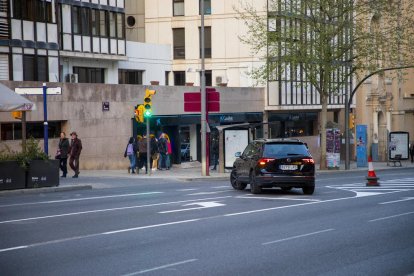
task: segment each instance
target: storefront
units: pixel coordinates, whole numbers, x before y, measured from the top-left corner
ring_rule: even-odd
[[[201,161],[201,135],[200,137],[201,127],[200,125],[201,121],[199,114],[185,114],[181,115],[176,115],[154,116],[150,121],[150,133],[155,134],[157,138],[163,133],[167,133],[171,140],[173,155],[173,163],[177,164],[188,161],[196,160]],[[221,125],[227,125],[247,122],[258,125],[254,129],[255,137],[261,137],[263,132],[263,128],[261,124],[263,120],[263,114],[259,112],[253,112],[249,113],[235,113],[209,114],[210,144],[218,141],[218,133],[215,127]],[[133,132],[134,136],[138,135],[142,135],[146,133],[146,125],[138,123],[133,119]],[[214,154],[211,149],[210,153],[211,157]]]

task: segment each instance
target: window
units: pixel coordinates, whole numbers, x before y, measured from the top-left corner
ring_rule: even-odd
[[[21,19],[31,21],[43,22],[47,22],[52,23],[52,9],[50,1],[28,0],[13,0],[13,17],[17,19]]]
[[[206,15],[210,15],[211,13],[211,0],[204,0],[204,14]],[[201,16],[201,0],[199,2],[199,13]]]
[[[204,30],[204,44],[205,54],[205,58],[211,58],[211,27],[205,27]],[[199,38],[200,51],[200,58],[201,56],[201,28],[199,28]]]
[[[109,12],[109,35],[111,38],[115,38],[116,36],[116,13],[112,12]]]
[[[117,14],[117,36],[119,39],[123,39],[124,38],[125,22],[124,18],[124,14],[118,13]]]
[[[165,85],[168,86],[169,84],[169,74],[170,72],[169,71],[165,71]]]
[[[108,21],[107,17],[106,12],[101,10],[99,13],[100,13],[99,18],[100,26],[99,30],[100,32],[100,36],[105,37],[109,36],[108,35],[107,27],[108,25]]]
[[[72,9],[72,24],[73,28],[72,30],[73,34],[81,34],[81,24],[80,26],[81,21],[80,12],[80,8],[75,6],[73,6]]]
[[[174,85],[177,86],[181,86],[185,85],[185,71],[175,71],[174,74]]]
[[[48,81],[48,58],[45,56],[23,55],[23,77],[24,81]]]
[[[81,9],[81,13],[82,19],[81,17],[82,26],[81,31],[82,35],[91,35],[90,20],[90,9],[84,8]]]
[[[173,0],[173,16],[184,16],[184,0]]]
[[[100,32],[100,23],[99,14],[100,16],[99,10],[92,10],[91,14],[91,18],[92,34],[94,36],[99,36]]]
[[[185,29],[183,28],[175,28],[177,29],[173,29],[173,49],[174,59],[185,59]]]
[[[73,67],[73,72],[74,74],[78,74],[78,82],[81,83],[104,83],[104,73],[105,69],[101,68],[78,67],[77,67]]]
[[[205,73],[205,85],[208,86],[212,86],[212,71],[210,70],[206,70]]]
[[[1,141],[10,140],[18,140],[22,139],[22,123],[1,123]],[[38,139],[44,138],[44,129],[43,122],[27,122],[26,128],[27,138],[32,137]],[[61,122],[54,122],[48,121],[48,138],[56,138],[60,137],[61,127]]]
[[[131,70],[119,69],[118,73],[119,75],[119,84],[143,84],[143,80],[142,82],[143,76],[143,72],[145,71],[139,70]]]

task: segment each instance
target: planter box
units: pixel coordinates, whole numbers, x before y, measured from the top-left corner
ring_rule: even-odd
[[[46,187],[59,186],[59,160],[32,160],[30,163],[29,168],[27,172],[26,184],[26,188],[33,188]]]
[[[0,164],[0,190],[22,189],[26,187],[25,174],[26,174],[25,170],[21,167],[20,166],[17,161],[1,161]]]

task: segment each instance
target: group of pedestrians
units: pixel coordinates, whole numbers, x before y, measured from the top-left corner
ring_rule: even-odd
[[[71,168],[74,172],[73,178],[78,178],[79,174],[79,160],[82,149],[82,143],[75,131],[70,134],[71,138],[71,141],[67,138],[65,132],[60,132],[60,138],[57,151],[55,158],[60,160],[60,168],[62,171],[61,177],[65,178],[68,172],[67,167],[68,155],[69,157],[69,164]]]
[[[170,140],[167,134],[162,133],[158,140],[152,133],[149,138],[150,139],[149,144],[150,146],[148,150],[148,142],[146,136],[137,135],[136,140],[134,137],[130,137],[124,153],[124,158],[128,157],[130,163],[128,169],[128,173],[133,173],[131,174],[139,173],[139,170],[145,168],[145,172],[148,173],[148,169],[153,170],[162,170],[164,169],[169,170],[171,167],[171,159],[172,149]],[[149,153],[150,157],[150,168],[148,168],[147,159]]]

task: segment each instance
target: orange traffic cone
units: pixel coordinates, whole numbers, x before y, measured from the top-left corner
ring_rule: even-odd
[[[366,177],[367,181],[366,186],[379,186],[378,178],[375,173],[373,166],[372,159],[370,156],[368,159],[368,176]]]

